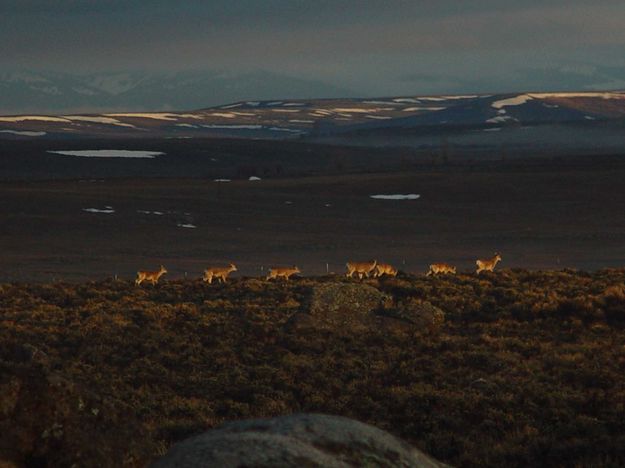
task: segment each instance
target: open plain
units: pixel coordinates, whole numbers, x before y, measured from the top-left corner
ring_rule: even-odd
[[[475,268],[475,259],[502,253],[501,268],[590,269],[625,266],[625,216],[619,216],[625,203],[625,162],[618,156],[578,155],[500,160],[482,158],[442,161],[429,155],[401,149],[342,148],[293,142],[166,141],[143,143],[108,142],[108,146],[166,151],[166,156],[153,159],[85,158],[49,154],[44,148],[62,148],[64,143],[5,143],[1,161],[6,170],[0,188],[1,280],[6,281],[75,281],[133,277],[137,269],[157,269],[161,263],[169,269],[168,278],[200,277],[205,267],[235,263],[241,276],[265,276],[268,267],[298,265],[305,275],[345,272],[345,262],[375,259],[393,264],[405,272],[425,273],[431,263],[448,262],[467,272]],[[414,195],[408,199],[374,199],[373,195]],[[45,170],[53,176],[42,178],[38,173]]]

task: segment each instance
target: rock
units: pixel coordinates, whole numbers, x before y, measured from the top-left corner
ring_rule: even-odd
[[[300,332],[309,329],[323,329],[338,333],[362,332],[368,329],[400,334],[431,333],[439,330],[445,319],[444,311],[427,302],[413,299],[394,307],[392,297],[367,284],[339,283],[326,283],[312,287],[308,302],[302,307],[305,311],[294,314],[285,326],[289,332]]]
[[[338,283],[326,283],[313,287],[310,302],[309,312],[313,315],[319,315],[327,312],[348,314],[367,315],[371,312],[381,307],[385,301],[391,299],[374,287],[364,284]]]
[[[390,297],[371,286],[364,284],[338,283],[326,283],[313,287],[306,307],[307,312],[296,314],[287,325],[291,330],[300,330],[304,328],[315,328],[330,329],[337,332],[344,331],[358,331],[375,325],[376,312],[387,303],[391,301]]]
[[[297,414],[270,419],[246,420],[227,423],[213,430],[174,445],[164,457],[153,463],[152,468],[166,468],[183,467],[196,468],[253,466],[258,467],[320,467],[335,468],[368,466],[373,467],[446,467],[405,442],[384,431],[363,423],[343,417],[317,414]]]
[[[442,310],[428,302],[412,299],[396,308],[384,311],[384,315],[393,318],[399,319],[412,325],[414,330],[424,332],[434,332],[439,330],[445,320],[445,314]]]

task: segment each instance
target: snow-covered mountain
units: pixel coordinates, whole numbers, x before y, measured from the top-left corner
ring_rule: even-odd
[[[501,128],[576,123],[589,124],[612,120],[625,121],[625,92],[566,92],[562,93],[532,93],[485,95],[458,95],[391,97],[372,99],[296,99],[265,101],[240,101],[221,106],[182,112],[111,112],[99,114],[22,115],[0,116],[0,138],[38,138],[47,136],[55,138],[104,136],[123,137],[171,137],[184,138],[220,136],[247,138],[275,138],[279,139],[310,136],[327,136],[386,131],[399,131],[429,128],[469,128],[481,130],[497,130]],[[130,87],[136,87],[133,78],[92,82],[89,89],[106,90],[109,94],[124,95]],[[54,94],[54,88],[48,88],[46,84],[31,78],[32,84]]]
[[[351,96],[352,92],[318,81],[300,79],[263,71],[239,74],[207,71],[190,71],[177,73],[135,72],[74,75],[65,73],[20,71],[16,72],[0,72],[0,115],[29,112],[44,113],[58,113],[94,111],[145,111],[195,108],[199,106],[211,106],[244,99],[273,99],[284,96],[300,98]]]

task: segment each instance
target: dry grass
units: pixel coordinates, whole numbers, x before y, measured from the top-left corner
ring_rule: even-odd
[[[368,422],[402,437],[437,458],[458,466],[596,466],[625,465],[625,270],[539,272],[503,270],[494,274],[429,278],[409,276],[366,281],[393,297],[394,304],[425,300],[446,311],[446,323],[438,333],[396,333],[376,329],[340,335],[327,330],[292,331],[284,324],[304,307],[311,288],[320,282],[348,280],[339,277],[301,278],[287,284],[245,279],[207,286],[199,281],[166,281],[156,286],[135,287],[130,282],[114,281],[78,284],[5,284],[0,286],[0,425],[4,435],[0,447],[0,458],[19,464],[142,465],[175,442],[230,419],[281,415],[296,412],[320,412],[342,415]]]

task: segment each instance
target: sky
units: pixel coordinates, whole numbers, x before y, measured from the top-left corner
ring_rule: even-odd
[[[318,80],[367,96],[425,93],[444,93],[583,88],[588,89],[625,89],[625,2],[621,0],[471,0],[177,0],[0,0],[0,72],[20,69],[61,71],[72,73],[115,72],[129,70],[171,72],[202,69],[241,72],[265,70],[294,77]]]

